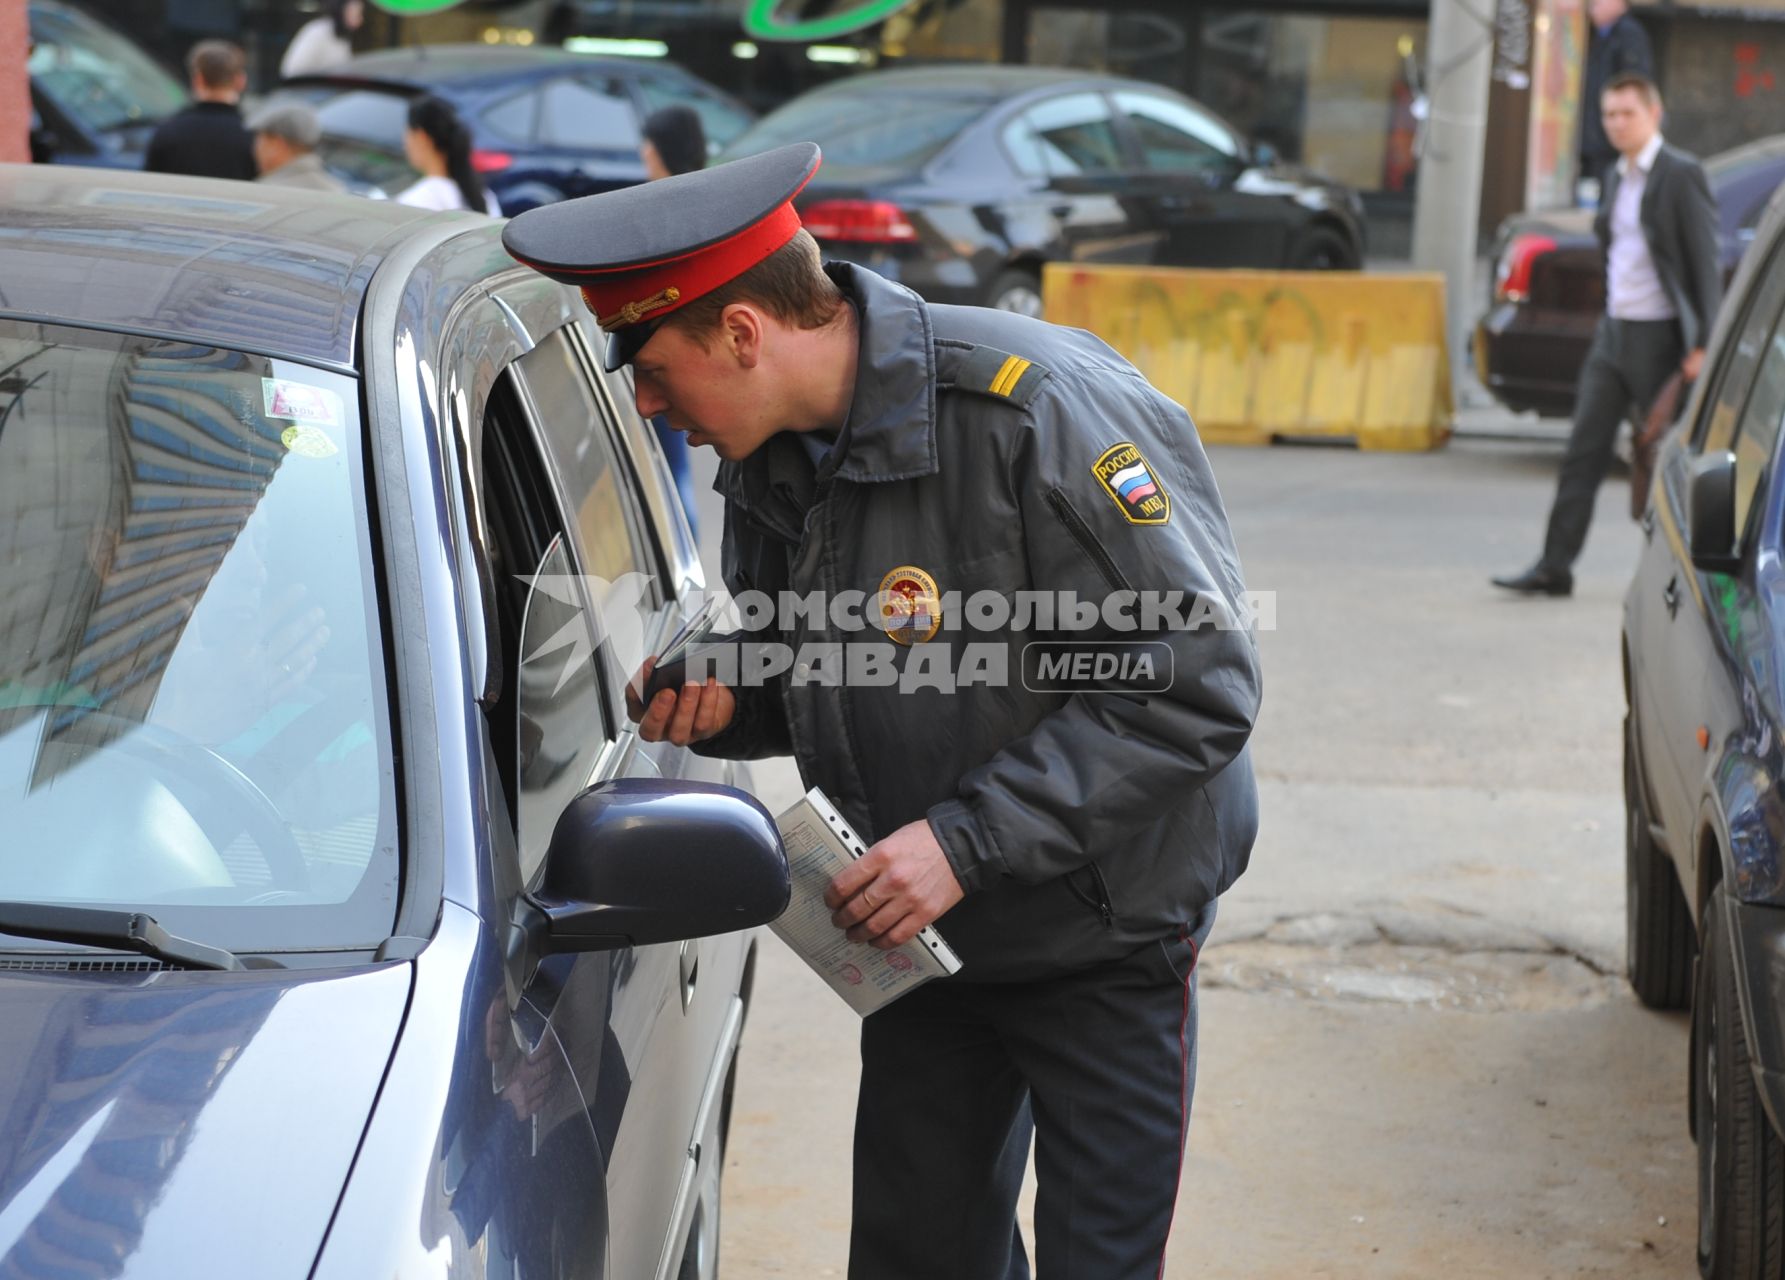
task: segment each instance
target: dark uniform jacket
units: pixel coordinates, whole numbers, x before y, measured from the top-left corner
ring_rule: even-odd
[[[948,594],[1062,592],[1100,604],[1112,592],[1182,592],[1229,623],[1166,631],[1175,674],[1168,692],[1033,692],[1024,686],[1019,654],[1041,630],[985,632],[954,616],[926,643],[892,646],[884,633],[840,631],[830,615],[771,637],[791,643],[880,642],[906,671],[924,654],[960,665],[966,644],[997,642],[1009,652],[1009,683],[944,689],[806,683],[784,676],[767,686],[741,688],[733,725],[696,749],[734,759],[793,753],[806,786],[819,785],[870,842],[926,816],[968,896],[937,923],[973,980],[1029,979],[1097,963],[1177,932],[1244,870],[1257,827],[1256,787],[1246,746],[1261,695],[1255,637],[1240,619],[1241,571],[1210,466],[1187,414],[1096,337],[999,311],[927,305],[913,293],[855,266],[827,268],[859,309],[860,361],[849,421],[819,467],[792,432],[773,437],[747,460],[722,465],[716,487],[727,498],[723,573],[732,592],[877,592],[892,570],[914,566]],[[1098,477],[1099,462],[1130,459],[1132,445],[1166,502],[1134,509]],[[1102,628],[1062,638],[1138,639]]]
[[[1605,170],[1617,161],[1617,153],[1605,132],[1600,111],[1601,95],[1610,78],[1630,70],[1654,78],[1653,54],[1648,36],[1638,20],[1626,11],[1603,35],[1595,30],[1591,34],[1582,89],[1582,111],[1580,152],[1582,177],[1606,178]]]
[[[1690,351],[1707,345],[1721,300],[1723,280],[1719,263],[1717,206],[1703,169],[1692,155],[1665,143],[1657,153],[1647,178],[1638,216],[1653,263],[1676,312],[1683,349]],[[1610,253],[1611,217],[1620,180],[1616,165],[1609,173],[1593,227],[1603,253]]]
[[[146,153],[144,166],[147,171],[250,181],[257,176],[252,139],[236,106],[218,102],[195,102],[167,119],[155,130]]]

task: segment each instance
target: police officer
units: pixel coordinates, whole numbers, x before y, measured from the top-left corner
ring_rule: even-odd
[[[834,922],[854,939],[892,948],[932,921],[964,962],[959,975],[925,985],[863,1021],[849,1274],[855,1280],[1005,1280],[1030,1274],[1014,1213],[1032,1134],[1038,1174],[1035,1250],[1044,1275],[1121,1280],[1159,1275],[1173,1213],[1195,1070],[1195,961],[1221,893],[1244,870],[1257,825],[1256,789],[1246,746],[1261,694],[1255,639],[1242,623],[1240,568],[1214,479],[1189,417],[1094,336],[994,310],[934,305],[859,266],[824,264],[791,204],[819,164],[818,148],[803,143],[681,177],[541,208],[512,220],[503,239],[514,258],[578,287],[609,339],[609,367],[631,362],[639,406],[720,454],[724,577],[731,590],[883,601],[896,680],[817,670],[803,656],[861,642],[841,608],[776,619],[802,661],[763,685],[688,684],[631,707],[642,736],[733,759],[792,753],[806,785],[821,787],[873,847],[831,885]],[[1012,666],[1003,680],[945,680],[989,634],[1008,655],[1062,640],[1105,649],[1144,639],[1170,677],[1064,688]],[[1183,610],[1140,631],[1121,629],[1124,593],[1179,593]]]

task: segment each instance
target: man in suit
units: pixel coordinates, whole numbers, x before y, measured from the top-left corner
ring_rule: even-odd
[[[1636,72],[1614,76],[1601,96],[1602,122],[1621,159],[1610,175],[1594,228],[1606,257],[1606,313],[1601,317],[1579,381],[1573,428],[1563,462],[1541,559],[1524,573],[1492,579],[1495,586],[1526,594],[1568,596],[1573,588],[1571,567],[1585,541],[1598,486],[1607,471],[1619,425],[1633,407],[1645,410],[1677,368],[1690,380],[1698,376],[1721,297],[1717,207],[1703,170],[1694,157],[1666,144],[1660,132],[1663,106],[1655,83]]]
[[[1629,12],[1627,0],[1590,0],[1588,10],[1593,26],[1583,80],[1582,103],[1598,104],[1611,78],[1630,71],[1654,78],[1654,61],[1650,41],[1643,27]],[[1579,153],[1581,179],[1593,179],[1603,195],[1610,171],[1620,155],[1606,132],[1600,112],[1588,110],[1582,112]]]

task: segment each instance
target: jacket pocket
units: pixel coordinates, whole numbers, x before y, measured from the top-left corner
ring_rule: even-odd
[[[1114,913],[1107,886],[1101,867],[1095,860],[1085,867],[1076,869],[1065,876],[1064,881],[1069,891],[1087,906],[1098,912],[1106,930],[1114,928]],[[1078,878],[1083,871],[1089,872],[1086,884],[1080,884]]]
[[[1050,490],[1046,499],[1050,507],[1072,537],[1091,560],[1114,591],[1128,591],[1132,589],[1117,565],[1062,489],[1057,487]]]

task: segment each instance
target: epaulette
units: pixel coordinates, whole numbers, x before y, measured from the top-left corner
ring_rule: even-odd
[[[1026,407],[1049,375],[1047,368],[1026,358],[985,346],[976,346],[962,358],[952,385],[958,390],[971,391],[1005,400],[1019,407]]]

